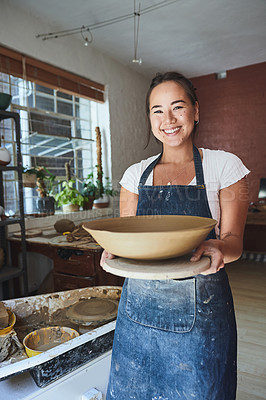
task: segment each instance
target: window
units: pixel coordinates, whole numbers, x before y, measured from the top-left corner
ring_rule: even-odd
[[[12,94],[12,100],[10,110],[20,113],[21,131],[21,146],[23,162],[23,166],[44,166],[60,180],[65,179],[65,163],[70,162],[72,175],[77,178],[77,188],[80,189],[82,179],[92,170],[96,163],[95,127],[99,125],[98,116],[98,109],[101,105],[94,101],[73,95],[7,74],[0,72],[0,91]],[[16,173],[12,171],[5,171],[4,176],[5,210],[17,212],[18,208],[18,189],[16,181]],[[16,164],[16,157],[15,134],[12,120],[1,121],[1,142],[10,152],[12,156],[11,166]],[[36,189],[25,188],[25,214],[33,214],[37,212],[36,203],[37,194]]]

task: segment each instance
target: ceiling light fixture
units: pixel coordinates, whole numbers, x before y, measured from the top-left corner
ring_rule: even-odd
[[[141,58],[137,58],[137,54],[138,42],[139,32],[140,14],[140,9],[141,5],[139,2],[139,10],[137,13],[136,10],[136,0],[134,0],[134,57],[132,61],[132,63],[136,63],[139,65],[143,64],[142,63],[142,59]]]
[[[92,44],[93,38],[92,33],[91,33],[89,28],[84,28],[86,27],[82,26],[80,32],[81,35],[84,41],[84,46],[86,46],[87,47],[91,42]],[[86,37],[83,33],[84,32],[88,32],[90,37],[90,40],[87,35]]]
[[[80,33],[81,29],[83,32],[87,30],[91,31],[95,29],[103,28],[110,25],[125,21],[125,20],[130,19],[135,17],[134,12],[126,15],[114,18],[107,20],[94,24],[86,26],[82,25],[81,27],[65,30],[54,32],[38,34],[34,37],[44,40],[55,39],[76,34]],[[141,10],[139,13],[141,15],[151,12],[179,1],[180,0],[165,0],[167,1],[162,1],[154,5]]]
[[[84,45],[87,46],[91,43],[93,39],[91,31],[97,29],[106,27],[110,25],[125,21],[132,18],[134,19],[134,58],[132,61],[133,63],[142,64],[142,59],[137,57],[138,38],[139,30],[139,26],[140,16],[152,12],[181,0],[167,0],[161,1],[151,6],[145,8],[141,10],[141,6],[139,2],[139,9],[136,13],[136,5],[134,0],[134,12],[132,13],[117,17],[90,25],[85,26],[85,25],[76,28],[53,32],[38,34],[34,37],[44,40],[56,39],[76,34],[81,34],[84,41]],[[89,37],[83,34],[87,32],[89,33]]]

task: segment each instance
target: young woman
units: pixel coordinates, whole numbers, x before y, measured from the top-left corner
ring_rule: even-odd
[[[199,105],[192,83],[179,73],[171,72],[157,75],[153,80],[147,95],[146,107],[152,133],[162,144],[163,149],[161,154],[142,161],[128,168],[121,181],[120,209],[121,217],[151,214],[167,214],[190,215],[214,218],[219,223],[194,253],[190,261],[198,261],[203,254],[211,259],[210,267],[205,273],[187,279],[175,280],[150,280],[126,279],[120,301],[112,357],[112,361],[107,399],[126,400],[234,400],[236,392],[236,326],[232,297],[224,264],[238,259],[241,255],[243,234],[248,205],[246,176],[249,172],[237,156],[226,152],[196,148],[192,142],[199,120]],[[101,262],[114,256],[104,251]]]

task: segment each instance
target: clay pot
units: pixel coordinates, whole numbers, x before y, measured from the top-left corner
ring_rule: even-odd
[[[107,195],[103,195],[103,196],[95,200],[94,199],[93,206],[96,208],[105,208],[109,206],[109,197]]]
[[[68,205],[64,205],[63,204],[62,209],[64,213],[69,213],[79,211],[80,207],[78,205],[70,204],[66,204]]]
[[[0,147],[0,164],[1,166],[5,166],[9,164],[11,160],[11,156],[8,150],[4,147]]]
[[[23,185],[24,187],[35,188],[36,184],[36,175],[34,174],[25,173],[24,175],[23,173]]]
[[[87,202],[84,202],[83,207],[84,210],[87,210],[92,209],[92,208],[94,201],[95,198],[92,196],[90,196]]]

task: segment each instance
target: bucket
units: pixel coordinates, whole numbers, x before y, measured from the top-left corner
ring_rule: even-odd
[[[28,357],[32,357],[50,349],[56,346],[66,342],[80,335],[76,330],[68,327],[50,326],[51,327],[42,328],[34,331],[25,336],[23,343]]]

